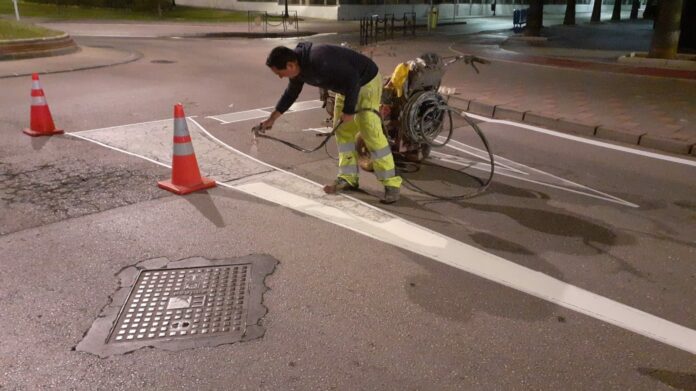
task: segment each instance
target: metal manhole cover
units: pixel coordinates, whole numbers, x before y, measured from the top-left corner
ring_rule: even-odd
[[[136,340],[189,337],[217,333],[242,333],[246,325],[246,294],[251,263],[242,265],[200,268],[147,270],[141,272],[109,338],[109,343],[115,343]]]
[[[76,346],[76,350],[89,352],[104,357],[128,352],[147,346],[176,350],[205,346],[213,346],[258,338],[266,332],[259,323],[266,311],[262,303],[265,277],[274,271],[277,260],[267,255],[254,255],[232,260],[209,260],[202,258],[192,258],[170,263],[164,257],[142,262],[119,273],[121,288],[114,294],[110,305],[104,309],[82,341]]]

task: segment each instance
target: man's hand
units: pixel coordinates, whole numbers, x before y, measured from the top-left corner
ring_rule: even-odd
[[[343,113],[341,116],[341,120],[344,124],[345,123],[352,121],[354,118],[354,114],[347,114]]]
[[[264,131],[272,128],[273,125],[277,118],[279,118],[282,114],[279,112],[274,110],[269,117],[269,118],[264,121],[263,120],[260,124],[261,130]]]
[[[261,122],[260,125],[261,131],[265,131],[266,130],[271,129],[276,119],[270,118],[266,120]]]

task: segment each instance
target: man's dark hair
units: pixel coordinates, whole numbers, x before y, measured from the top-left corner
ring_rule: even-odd
[[[288,62],[297,62],[298,60],[297,54],[291,49],[284,46],[279,46],[272,49],[268,57],[265,64],[269,67],[273,67],[279,70],[285,70]]]

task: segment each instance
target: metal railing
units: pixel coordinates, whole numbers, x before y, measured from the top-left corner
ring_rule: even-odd
[[[376,15],[367,16],[360,19],[360,45],[365,45],[376,42],[382,37],[382,39],[393,39],[395,31],[401,30],[403,37],[410,33],[415,36],[416,32],[416,16],[415,12],[405,12],[402,18],[396,18],[394,14]]]
[[[289,11],[287,16],[283,12],[276,14],[265,11],[248,11],[248,31],[251,32],[263,31],[265,33],[269,33],[269,28],[272,30],[281,30],[284,32],[294,28],[295,31],[299,32],[299,20],[297,15],[297,11]]]

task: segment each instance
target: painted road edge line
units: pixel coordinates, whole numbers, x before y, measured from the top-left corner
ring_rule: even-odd
[[[696,161],[655,153],[617,145],[559,132],[531,125],[519,123],[514,121],[493,119],[486,117],[462,111],[462,115],[486,122],[503,124],[526,129],[545,134],[580,142],[605,148],[642,156],[670,162],[680,164],[696,167]]]

